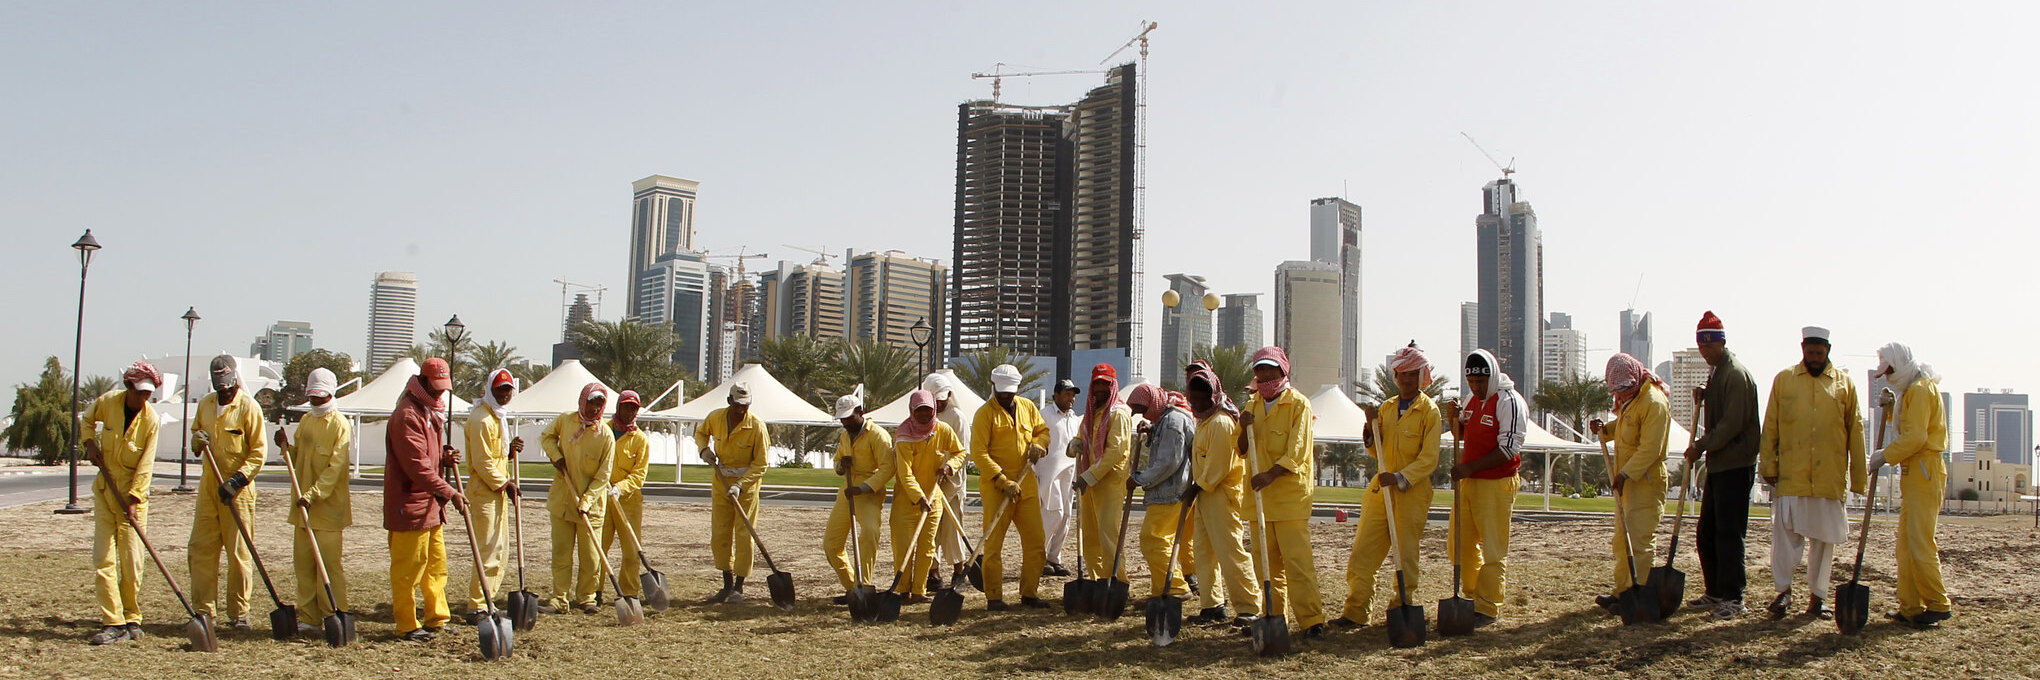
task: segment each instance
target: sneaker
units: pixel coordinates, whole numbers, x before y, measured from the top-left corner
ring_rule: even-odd
[[[1778,594],[1774,600],[1768,605],[1767,610],[1772,620],[1778,620],[1785,617],[1791,601],[1791,593],[1787,591]]]
[[[248,616],[239,616],[231,619],[228,626],[234,630],[252,630],[253,626]]]
[[[1747,610],[1742,600],[1725,600],[1716,604],[1711,616],[1717,620],[1732,620],[1745,614]]]
[[[1343,629],[1348,629],[1357,628],[1363,626],[1364,624],[1344,616],[1342,616],[1329,622],[1332,626]]]
[[[1910,622],[1914,625],[1921,628],[1936,628],[1940,623],[1952,619],[1952,612],[1928,610],[1912,617]]]
[[[745,603],[745,595],[741,589],[733,589],[728,596],[726,600],[726,604],[737,605],[741,605]]]
[[[834,596],[830,600],[832,605],[843,606],[849,604],[849,599],[847,595],[840,595]]]
[[[1002,600],[988,600],[986,605],[987,611],[1006,611],[1011,608]]]
[[[1616,607],[1619,602],[1618,597],[1607,595],[1595,596],[1595,605],[1611,613],[1616,613]]]
[[[322,627],[300,621],[297,625],[297,632],[301,634],[318,634],[324,632]]]
[[[140,640],[145,636],[139,623],[130,623],[125,625],[127,632],[129,638],[133,640]]]
[[[1826,607],[1823,598],[1816,596],[1810,598],[1809,605],[1803,614],[1824,620],[1832,619],[1833,614],[1832,610]]]
[[[127,625],[110,625],[104,626],[88,640],[89,644],[96,646],[110,644],[131,639]]]
[[[1033,597],[1023,597],[1021,600],[1021,605],[1029,608],[1038,609],[1045,609],[1051,606],[1041,599]]]
[[[1326,624],[1321,623],[1309,627],[1301,633],[1300,637],[1304,639],[1314,640],[1323,638],[1327,634],[1328,629]]]
[[[1702,595],[1702,596],[1689,600],[1687,604],[1694,607],[1714,607],[1724,602],[1726,600],[1709,595]]]
[[[427,629],[420,628],[401,635],[400,639],[404,641],[417,642],[428,642],[434,639],[435,634]]]

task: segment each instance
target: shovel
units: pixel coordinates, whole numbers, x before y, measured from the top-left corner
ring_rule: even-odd
[[[1183,600],[1175,595],[1172,588],[1178,554],[1184,541],[1183,530],[1194,505],[1194,500],[1182,502],[1174,542],[1171,547],[1163,581],[1164,593],[1147,600],[1145,607],[1145,627],[1155,647],[1165,647],[1174,642],[1181,629]]]
[[[519,498],[512,499],[514,539],[516,543],[516,553],[518,569],[518,590],[508,593],[507,597],[509,614],[514,629],[518,631],[532,631],[535,627],[540,601],[535,592],[529,591],[526,585],[523,545],[521,537],[521,493]]]
[[[642,605],[656,612],[663,612],[670,604],[670,596],[667,590],[665,576],[651,566],[643,549],[643,545],[636,531],[622,513],[622,505],[614,498],[610,498],[609,505],[615,509],[618,525],[631,545],[637,546],[636,551],[642,570],[638,577],[643,595]]]
[[[1077,570],[1075,578],[1065,583],[1063,595],[1063,607],[1066,615],[1088,614],[1093,612],[1094,596],[1093,589],[1094,581],[1086,577],[1083,530],[1083,526],[1088,515],[1086,502],[1080,494],[1078,501],[1078,519],[1076,532],[1077,548]]]
[[[331,647],[343,647],[357,640],[357,615],[351,612],[342,611],[338,606],[309,517],[309,511],[306,511],[305,523],[303,527],[317,574],[325,593],[331,613],[322,620],[324,638]],[[292,487],[294,497],[302,497],[303,492],[295,472],[295,467],[288,447],[279,447]]]
[[[899,619],[904,596],[899,590],[905,576],[910,571],[913,561],[918,559],[921,538],[925,535],[926,521],[933,509],[933,496],[924,498],[929,504],[924,508],[907,552],[908,560],[904,563],[900,563],[896,560],[896,573],[895,578],[888,590],[878,594],[875,604],[874,620],[881,622],[893,622]],[[853,597],[853,617],[855,601]]]
[[[197,613],[192,607],[179,586],[150,543],[142,528],[135,522],[131,509],[126,512],[128,523],[149,553],[167,583],[191,619],[183,628],[190,642],[192,651],[207,652],[217,652],[217,640],[211,617]]]
[[[1630,576],[1632,586],[1618,595],[1616,606],[1617,613],[1626,625],[1661,621],[1663,617],[1659,610],[1659,598],[1653,587],[1637,579],[1633,555],[1626,527],[1622,490],[1616,489],[1614,493],[1617,505],[1614,515],[1617,533],[1621,540],[1623,553],[1622,557]],[[1602,440],[1600,447],[1611,479],[1617,474],[1606,442]]]
[[[854,577],[854,585],[844,593],[853,622],[873,622],[878,619],[879,595],[875,587],[867,584],[862,566],[862,557],[857,520],[856,497],[848,495],[848,479],[846,475],[845,498],[850,504],[849,542],[851,551],[850,560]],[[896,591],[898,583],[896,579],[892,589]],[[897,618],[897,608],[893,618]]]
[[[1261,616],[1249,624],[1251,647],[1256,654],[1265,657],[1278,656],[1290,652],[1291,640],[1284,612],[1275,608],[1270,577],[1273,566],[1269,564],[1266,529],[1261,499],[1261,489],[1249,489],[1254,501],[1253,533],[1252,540],[1257,551],[1255,565],[1264,600]],[[1258,460],[1257,444],[1249,434],[1248,442],[1249,472],[1262,469]],[[1217,587],[1216,583],[1207,587]],[[1245,480],[1250,486],[1251,480]]]
[[[714,469],[715,480],[729,488],[729,500],[738,517],[742,520],[748,533],[766,562],[770,573],[767,578],[768,591],[773,604],[783,611],[792,612],[796,603],[796,596],[792,576],[789,572],[778,570],[767,548],[757,533],[752,519],[742,506],[737,497],[737,486],[726,483],[719,469]]]
[[[1475,627],[1476,612],[1475,603],[1470,599],[1462,597],[1462,568],[1457,549],[1460,542],[1462,529],[1460,525],[1463,489],[1463,480],[1454,480],[1453,485],[1453,503],[1448,534],[1450,541],[1449,552],[1452,565],[1452,597],[1437,601],[1439,616],[1437,627],[1440,636],[1447,637],[1471,634]],[[1462,433],[1458,431],[1457,423],[1453,423],[1455,429],[1452,460],[1456,463],[1462,460]]]
[[[1397,598],[1403,603],[1387,612],[1387,629],[1389,641],[1394,648],[1407,648],[1421,646],[1425,643],[1427,625],[1425,612],[1420,605],[1411,605],[1402,564],[1402,550],[1400,544],[1394,500],[1398,491],[1394,485],[1382,485],[1384,507],[1391,544],[1391,556],[1396,562]],[[1379,442],[1379,429],[1376,425],[1376,441]]]
[[[955,624],[960,617],[964,598],[956,589],[955,579],[951,579],[942,590],[934,595],[929,614],[931,625],[943,626]],[[1003,522],[1010,510],[1018,505],[1020,499],[1016,497],[1000,508],[997,514],[985,526],[987,533],[994,527]],[[960,519],[953,513],[945,513],[945,517],[955,522],[959,537],[966,534]],[[970,559],[965,561],[974,565],[981,564],[979,560],[981,556],[978,548],[970,548]],[[966,546],[970,546],[965,538]]]
[[[480,577],[484,572],[470,514],[463,503],[457,507],[463,520],[478,585],[482,589],[486,608],[484,615],[476,623],[479,648],[484,659],[493,661],[508,658],[512,653],[514,646],[514,629],[508,616],[494,608],[493,594],[488,591],[486,580]],[[450,466],[444,469],[450,470],[455,488],[465,488],[458,467]]]
[[[1122,500],[1122,517],[1119,525],[1114,554],[1109,574],[1094,586],[1094,613],[1098,618],[1108,621],[1115,621],[1123,615],[1129,598],[1130,584],[1120,576],[1127,528],[1130,520],[1132,498],[1130,492]],[[1140,454],[1145,450],[1144,438],[1136,434],[1134,448],[1130,459],[1132,467],[1139,467]]]
[[[591,546],[598,557],[599,566],[611,584],[618,596],[614,606],[619,626],[637,625],[644,622],[643,606],[638,598],[626,595],[621,589],[619,580],[607,560],[606,551],[600,548],[600,538],[586,512],[577,512],[581,526],[587,530]],[[577,499],[583,494],[572,478],[571,474],[562,472],[555,477],[564,482]]]
[[[1660,616],[1668,619],[1683,605],[1687,574],[1674,568],[1673,563],[1677,556],[1679,539],[1683,529],[1683,520],[1693,478],[1693,465],[1687,465],[1684,471],[1678,506],[1670,547],[1664,566],[1651,568],[1646,582],[1658,592]],[[1696,401],[1693,424],[1689,431],[1689,449],[1697,437],[1700,422],[1699,405]]]
[[[1837,587],[1834,596],[1835,607],[1833,617],[1840,633],[1847,635],[1856,635],[1868,622],[1871,590],[1860,582],[1862,560],[1867,539],[1879,474],[1873,469],[1870,476],[1868,492],[1865,497],[1865,512],[1851,578],[1848,582]],[[1880,421],[1876,436],[1876,449],[1883,450],[1885,435],[1883,425]],[[1886,403],[1883,412],[1891,412],[1890,404]]]
[[[283,603],[276,592],[253,540],[252,535],[238,511],[238,506],[232,503],[222,503],[228,512],[250,554],[259,575],[275,607],[269,615],[272,638],[280,641],[292,639],[296,635],[297,619],[294,605]],[[225,485],[225,477],[221,474],[213,455],[203,455],[202,459],[218,484]]]

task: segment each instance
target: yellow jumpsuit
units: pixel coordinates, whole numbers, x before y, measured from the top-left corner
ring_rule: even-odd
[[[1195,538],[1204,548],[1195,554],[1195,571],[1201,583],[1200,608],[1209,609],[1231,605],[1239,615],[1258,615],[1262,606],[1259,582],[1254,577],[1250,555],[1243,544],[1246,511],[1248,507],[1243,494],[1246,483],[1246,461],[1237,452],[1238,427],[1234,419],[1221,410],[1199,423],[1192,448],[1193,481],[1200,490],[1192,517]]]
[[[642,598],[643,594],[639,573],[642,566],[640,561],[643,507],[643,488],[649,465],[649,439],[642,430],[633,430],[616,439],[614,461],[609,479],[612,488],[617,490],[617,495],[609,500],[611,510],[618,514],[609,516],[602,527],[602,551],[605,555],[620,538],[623,543],[618,564],[618,584],[625,595]],[[619,522],[628,524],[630,535],[624,535],[619,527]]]
[[[1266,540],[1269,565],[1263,565],[1269,581],[1272,608],[1263,615],[1281,615],[1286,611],[1293,612],[1296,624],[1303,628],[1326,622],[1316,573],[1308,526],[1314,495],[1313,417],[1309,400],[1294,388],[1288,388],[1269,403],[1257,393],[1250,396],[1243,410],[1255,414],[1249,437],[1258,454],[1259,469],[1248,469],[1255,476],[1278,465],[1292,473],[1277,478],[1261,491],[1262,512],[1253,528],[1255,541]],[[1246,483],[1246,493],[1252,493],[1250,476]]]
[[[103,463],[93,481],[94,545],[93,555],[95,594],[103,625],[139,624],[142,618],[139,596],[144,550],[132,528],[128,526],[123,508],[131,503],[136,522],[146,527],[149,494],[159,430],[156,412],[146,401],[130,424],[125,415],[126,390],[117,390],[95,400],[85,413],[80,430],[97,441]]]
[[[734,483],[739,489],[737,501],[754,523],[759,521],[759,487],[769,463],[770,436],[762,422],[754,413],[748,413],[735,427],[729,424],[725,409],[716,409],[700,424],[694,434],[697,450],[714,452],[719,467],[745,470],[737,479],[717,477],[712,498],[711,549],[717,570],[733,573],[737,578],[748,578],[752,570],[753,550],[751,538],[738,517],[726,490]]]
[[[541,437],[542,446],[550,461],[566,461],[566,471],[555,470],[555,477],[547,495],[547,507],[551,520],[552,606],[562,609],[596,602],[606,574],[595,541],[604,524],[616,440],[607,424],[599,421],[584,427],[578,413],[569,412],[561,415],[546,427]],[[577,556],[579,565],[578,579],[574,570]],[[578,498],[572,494],[576,487],[582,492]]]
[[[1021,547],[1020,593],[1023,598],[1036,598],[1042,569],[1046,561],[1045,544],[1033,465],[1025,458],[1030,447],[1046,448],[1051,431],[1035,405],[1026,398],[1014,396],[1014,412],[1009,414],[996,398],[988,401],[978,410],[973,427],[971,454],[980,474],[980,489],[987,525],[982,551],[985,592],[989,601],[1003,601],[1003,548],[1007,529],[1017,524]],[[1019,497],[1011,500],[1000,484],[1001,479],[1018,485]],[[1019,505],[1004,512],[1006,519],[993,525],[993,519],[1013,500]]]
[[[1127,406],[1118,405],[1102,416],[1095,412],[1086,417],[1104,417],[1107,428],[1104,449],[1099,458],[1078,474],[1086,486],[1082,492],[1084,516],[1080,518],[1083,557],[1088,578],[1104,578],[1109,572],[1121,580],[1127,580],[1127,560],[1122,559],[1115,574],[1111,568],[1119,537],[1122,512],[1127,499],[1126,483],[1131,467],[1130,449],[1135,426],[1134,417]],[[1075,449],[1089,451],[1091,441],[1080,434],[1075,440]]]
[[[252,482],[263,467],[267,441],[261,407],[244,387],[224,409],[218,403],[218,392],[206,396],[193,408],[192,433],[205,432],[211,441],[205,456],[213,458],[209,464],[202,461],[195,516],[189,543],[192,605],[199,613],[217,617],[215,604],[219,597],[219,560],[223,548],[227,554],[228,569],[226,607],[229,620],[248,616],[253,570],[249,549],[242,540],[226,506],[218,498],[219,481],[240,472]],[[252,483],[237,494],[234,505],[242,518],[252,517],[257,494]]]
[[[1380,462],[1380,471],[1399,473],[1410,483],[1407,489],[1394,491],[1395,517],[1388,517],[1384,495],[1391,491],[1376,479],[1369,479],[1347,565],[1348,592],[1342,616],[1355,622],[1368,623],[1377,574],[1391,550],[1388,521],[1395,521],[1396,539],[1401,551],[1399,562],[1403,575],[1402,592],[1397,592],[1392,572],[1388,585],[1392,592],[1384,611],[1404,604],[1403,594],[1414,595],[1419,585],[1419,549],[1433,493],[1431,477],[1437,466],[1443,424],[1440,412],[1432,398],[1420,392],[1403,411],[1396,402],[1382,404],[1379,411],[1379,438],[1369,452]]]
[[[509,435],[488,405],[476,402],[463,426],[467,452],[463,460],[468,476],[464,493],[468,498],[482,570],[471,582],[468,601],[470,611],[481,611],[490,608],[484,598],[484,584],[488,593],[501,593],[509,536],[509,500],[503,490],[515,477],[515,468],[508,449]]]
[[[1625,539],[1621,534],[1610,535],[1615,587],[1610,594],[1617,595],[1631,588],[1630,561],[1638,578],[1644,578],[1655,562],[1654,535],[1660,521],[1667,487],[1665,464],[1670,420],[1670,406],[1665,391],[1646,380],[1635,397],[1626,405],[1613,422],[1603,425],[1601,439],[1614,443],[1613,462],[1616,472],[1628,476],[1621,493],[1621,511],[1629,549],[1629,562],[1624,561],[1622,552]]]
[[[846,591],[855,585],[855,574],[846,551],[854,508],[858,533],[858,561],[868,583],[875,581],[876,557],[881,536],[880,515],[885,503],[887,486],[895,472],[895,456],[890,435],[875,423],[867,420],[863,429],[853,440],[847,430],[840,434],[836,455],[838,459],[849,458],[848,479],[851,486],[864,485],[872,491],[853,497],[838,492],[828,520],[822,545],[823,551]]]
[[[1902,502],[1897,547],[1897,595],[1901,615],[1911,618],[1927,611],[1950,612],[1951,604],[1943,582],[1935,537],[1937,517],[1942,505],[1947,472],[1943,454],[1948,445],[1943,406],[1937,383],[1926,378],[1916,378],[1905,391],[1898,409],[1898,436],[1885,450],[1885,462],[1900,465]]]
[[[347,485],[348,457],[352,434],[351,425],[346,417],[336,412],[323,415],[308,415],[302,419],[292,441],[291,463],[302,492],[301,499],[309,503],[310,536],[303,529],[293,532],[294,562],[297,614],[300,622],[317,626],[332,611],[319,578],[312,552],[312,541],[316,541],[320,558],[331,584],[334,603],[344,611],[347,607],[347,581],[342,565],[342,531],[352,524],[351,499]],[[293,526],[306,527],[307,511],[294,503],[288,519]]]
[[[937,527],[952,523],[943,515],[953,511],[948,505],[947,496],[938,481],[938,469],[959,465],[965,454],[961,441],[947,424],[937,421],[930,438],[917,442],[899,442],[895,444],[895,472],[898,480],[891,507],[890,522],[896,578],[902,579],[897,586],[910,594],[925,594],[927,575],[934,562],[937,548]],[[925,497],[933,507],[924,523],[919,521],[921,509],[915,505]],[[914,542],[918,531],[918,543]]]

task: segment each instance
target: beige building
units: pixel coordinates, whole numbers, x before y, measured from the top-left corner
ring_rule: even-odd
[[[900,348],[916,348],[911,330],[917,322],[924,321],[932,329],[924,363],[936,366],[943,343],[944,320],[942,316],[947,268],[938,261],[918,258],[896,250],[853,254],[848,261],[844,287],[847,336],[854,342],[878,341]]]
[[[1690,430],[1694,427],[1696,406],[1691,393],[1693,388],[1705,386],[1712,370],[1697,348],[1677,350],[1672,355],[1670,375],[1664,377],[1670,386],[1670,396],[1672,416],[1681,426]],[[1673,442],[1674,448],[1681,447],[1682,443]]]
[[[841,340],[846,334],[845,316],[844,273],[819,262],[799,265],[781,262],[778,268],[767,270],[759,275],[759,309],[752,326],[752,332],[762,332],[764,338],[779,338],[791,335],[802,335],[817,340]]]
[[[1341,345],[1343,316],[1337,313],[1341,303],[1341,273],[1337,265],[1312,261],[1287,261],[1277,267],[1275,277],[1275,344],[1283,348],[1291,362],[1291,383],[1306,395],[1313,394],[1326,385],[1338,385],[1341,381],[1342,350]]]
[[[1986,502],[2019,501],[2021,496],[2034,494],[2029,477],[2031,466],[1998,461],[1994,444],[1980,441],[1977,445],[1975,460],[1959,460],[1949,463],[1945,499],[1960,500],[1965,491],[1975,491],[1975,500]]]

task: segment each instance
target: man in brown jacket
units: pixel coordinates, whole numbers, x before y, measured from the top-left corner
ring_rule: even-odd
[[[406,641],[429,641],[451,619],[446,594],[447,568],[442,526],[445,521],[445,503],[452,502],[465,512],[466,497],[442,477],[442,469],[458,463],[458,453],[444,443],[445,409],[441,404],[451,386],[450,366],[444,359],[430,358],[423,364],[421,373],[408,383],[389,421],[386,438],[387,466],[385,473],[384,527],[389,531],[393,615],[399,636]],[[423,590],[424,620],[420,622],[413,590]]]

